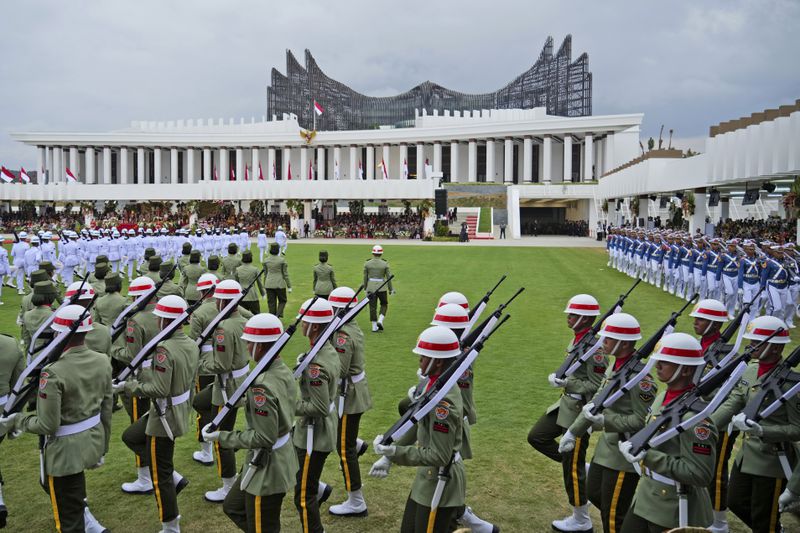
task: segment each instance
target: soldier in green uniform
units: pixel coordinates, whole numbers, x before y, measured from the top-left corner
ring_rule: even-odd
[[[294,418],[294,409],[298,394],[298,387],[291,371],[278,355],[248,389],[245,401],[246,424],[244,430],[204,432],[204,436],[211,441],[217,441],[227,448],[247,450],[245,466],[223,502],[223,511],[241,530],[250,532],[265,531],[279,531],[281,505],[285,495],[292,486],[298,467],[296,455],[289,444]],[[247,321],[242,335],[255,362],[259,362],[280,336],[283,330],[280,320],[272,314],[257,314]],[[248,483],[244,484],[243,477],[250,469],[255,469]]]
[[[96,294],[105,294],[105,279],[109,271],[109,262],[96,263],[94,272],[90,274],[90,278],[95,278],[88,281],[94,289]]]
[[[149,247],[144,250],[143,257],[143,263],[148,265],[151,258],[157,256],[155,249],[151,247]],[[143,272],[137,268],[137,276],[146,275],[147,269]]]
[[[138,379],[131,379],[116,385],[115,390],[124,390],[128,395],[150,398],[149,417],[138,420],[135,425],[144,426],[143,431],[135,432],[142,437],[137,442],[125,441],[137,455],[149,455],[150,476],[152,480],[163,533],[176,533],[180,531],[179,526],[180,517],[176,496],[189,482],[174,469],[173,459],[175,439],[187,433],[191,396],[198,364],[198,347],[182,330],[178,329],[167,338],[159,342],[154,351],[150,368],[143,371]],[[158,300],[153,313],[158,319],[159,329],[163,330],[182,315],[189,305],[178,295],[168,295]]]
[[[85,470],[102,464],[103,458],[108,450],[112,412],[111,366],[107,357],[91,350],[84,344],[84,336],[92,327],[91,316],[86,316],[66,344],[59,359],[45,366],[41,371],[38,385],[36,412],[13,415],[5,419],[0,427],[5,427],[5,431],[22,431],[47,437],[43,455],[43,485],[50,497],[56,528],[59,532],[72,533],[103,530],[86,506]],[[66,332],[85,310],[82,306],[70,305],[59,310],[52,328],[58,332]]]
[[[299,513],[303,532],[314,533],[323,532],[317,497],[320,477],[327,457],[335,447],[337,422],[336,401],[340,367],[339,357],[331,344],[327,343],[318,352],[315,358],[305,369],[300,379],[300,394],[295,409],[297,419],[292,439],[300,467],[297,473],[294,498],[295,505]],[[323,299],[318,299],[312,304],[310,299],[301,306],[300,313],[308,309],[302,320],[302,331],[313,347],[328,323],[333,320],[334,312],[330,303]]]
[[[191,258],[192,246],[190,242],[184,242],[182,245],[181,256],[178,260],[178,269],[181,273],[182,278],[185,274],[186,267],[190,264]]]
[[[207,420],[213,417],[225,403],[226,399],[233,393],[249,372],[249,359],[246,345],[241,337],[246,321],[237,309],[233,310],[229,316],[218,324],[212,336],[211,350],[201,350],[198,371],[200,375],[214,375],[214,380],[211,386],[207,386],[197,394],[193,402],[194,409]],[[215,448],[219,476],[222,480],[222,488],[205,492],[205,500],[217,503],[223,502],[234,483],[236,474],[235,450],[224,446],[217,442]],[[221,280],[215,287],[214,296],[217,312],[221,312],[231,299],[238,298],[243,290],[236,280]],[[235,425],[237,409],[233,408],[219,426],[221,431],[231,431]]]
[[[607,367],[606,358],[599,354],[590,358],[565,380],[558,379],[554,373],[547,377],[552,387],[563,389],[559,401],[550,406],[531,429],[527,438],[529,444],[540,453],[552,460],[562,464],[563,480],[569,502],[573,509],[572,515],[562,520],[553,521],[554,527],[560,527],[565,531],[579,531],[591,529],[591,521],[588,514],[588,501],[586,493],[586,479],[585,460],[589,442],[589,434],[580,439],[569,453],[560,454],[558,444],[555,439],[564,433],[572,424],[580,413],[582,408],[597,391]],[[564,311],[567,316],[567,324],[574,336],[567,348],[568,352],[588,334],[595,319],[600,313],[600,306],[595,298],[586,294],[578,294],[569,300]]]
[[[106,276],[105,285],[106,292],[98,298],[93,308],[97,317],[96,321],[110,327],[116,319],[124,310],[128,305],[124,297],[120,294],[122,283],[119,273],[111,273]]]
[[[319,253],[319,263],[313,267],[313,279],[312,286],[315,295],[322,298],[327,298],[330,293],[337,287],[334,270],[332,266],[328,262],[328,252],[322,249]]]
[[[17,323],[21,328],[23,324],[22,319],[25,313],[34,307],[32,303],[33,291],[31,290],[22,296],[20,304],[20,311],[17,318]],[[50,277],[47,275],[46,271],[39,269],[31,273],[29,282],[30,287],[34,287],[36,283],[44,281],[51,281]],[[57,299],[53,301],[59,301]]]
[[[200,298],[200,294],[197,289],[197,283],[199,279],[207,270],[200,265],[201,258],[201,254],[199,250],[192,250],[189,256],[189,260],[187,265],[183,266],[182,270],[181,283],[185,298],[190,306],[194,305]]]
[[[148,261],[148,271],[144,275],[152,280],[156,283],[161,281],[160,273],[160,269],[162,262],[162,258],[157,255],[153,255]]]
[[[221,274],[220,270],[220,261],[219,256],[215,255],[210,255],[207,261],[207,271],[215,275],[220,278]]]
[[[714,471],[717,434],[716,425],[706,418],[690,429],[659,445],[633,456],[629,442],[620,442],[618,446],[625,459],[632,464],[641,465],[642,477],[636,490],[634,500],[627,513],[621,531],[625,533],[657,533],[679,527],[680,523],[679,499],[685,498],[688,507],[685,519],[688,526],[708,527],[713,521],[712,505],[707,488]],[[696,368],[705,365],[701,346],[699,342],[685,333],[675,333],[663,336],[651,358],[656,361],[656,370],[659,381],[666,383],[666,391],[658,394],[648,422],[656,418],[666,406],[696,385],[700,375]],[[694,416],[697,412],[690,410],[682,416],[684,421]]]
[[[168,295],[175,295],[183,298],[183,289],[173,281],[176,272],[173,269],[174,264],[172,261],[162,262],[159,268],[159,276],[161,280],[165,280],[158,292],[157,297],[162,298]]]
[[[562,438],[559,447],[560,452],[567,453],[578,447],[577,441],[586,437],[591,427],[602,427],[603,432],[599,439],[587,476],[587,495],[590,502],[600,510],[604,531],[608,533],[619,531],[634,495],[639,478],[634,466],[625,459],[618,448],[618,444],[627,435],[631,435],[644,427],[647,414],[655,398],[657,386],[648,373],[634,388],[624,394],[613,404],[597,415],[591,415],[594,400],[587,403]],[[600,390],[635,351],[635,341],[642,338],[638,320],[626,313],[616,313],[607,318],[599,334],[603,341],[602,348],[604,353],[615,358],[614,364],[607,369]],[[578,531],[591,529],[588,509],[583,508],[578,516],[573,515],[573,521],[565,520],[566,531]],[[590,528],[576,529],[576,525],[588,524]],[[554,523],[554,529],[559,530],[560,523]]]
[[[56,288],[56,295],[55,302],[58,306],[63,302],[63,298],[62,289],[56,279],[55,274],[56,273],[55,266],[49,261],[43,261],[39,263],[39,269],[44,270],[47,274],[49,280],[53,281]]]
[[[112,341],[109,327],[99,322],[93,322],[93,329],[85,334],[85,345],[91,350],[106,355],[111,361],[112,351]],[[85,308],[89,306],[97,296],[94,290],[91,286],[85,286],[81,289],[80,286],[81,282],[77,281],[71,284],[67,289],[67,293],[77,293],[79,289],[82,292],[75,298],[74,303]]]
[[[375,245],[372,249],[373,258],[365,262],[363,273],[363,284],[368,295],[375,292],[391,275],[388,262],[382,258],[383,250],[380,245]],[[370,318],[373,333],[384,329],[383,323],[388,306],[387,289],[385,285],[377,294],[377,299],[371,300],[369,304],[370,312]],[[395,294],[391,280],[388,283],[388,293]],[[380,314],[377,313],[377,300],[380,302]]]
[[[383,457],[373,465],[369,475],[376,477],[387,477],[391,463],[407,466],[418,466],[417,473],[407,500],[401,524],[401,533],[421,532],[443,533],[452,531],[451,524],[465,504],[466,476],[460,452],[463,434],[463,407],[461,392],[454,386],[437,405],[409,431],[394,444],[388,446],[380,444],[384,435],[378,435],[373,442],[374,451]],[[451,330],[440,326],[433,326],[422,332],[413,351],[420,356],[420,367],[422,374],[428,376],[430,386],[460,353],[458,338]],[[440,500],[434,509],[434,495],[440,482],[444,483]]]
[[[228,246],[228,255],[222,259],[222,279],[234,279],[236,270],[242,263],[241,258],[237,255],[238,251],[238,246],[234,243],[230,243]]]
[[[282,318],[287,299],[287,290],[290,294],[292,290],[288,272],[288,265],[284,257],[279,254],[280,249],[277,243],[271,243],[269,247],[269,254],[263,264],[266,271],[265,285],[267,296],[269,312],[275,315],[279,318]]]
[[[15,339],[9,335],[1,334],[0,337],[0,410],[4,409],[9,393],[21,374],[25,367],[25,359]],[[3,497],[2,490],[3,482],[2,473],[0,473],[0,528],[5,528],[8,512]]]
[[[765,339],[782,327],[782,332],[774,337],[763,347],[753,353],[753,361],[744,373],[740,382],[727,399],[711,417],[715,424],[719,427],[731,420],[734,427],[742,433],[742,447],[734,462],[728,488],[728,508],[756,533],[781,531],[778,499],[791,476],[790,465],[795,458],[794,443],[800,439],[800,396],[796,396],[781,405],[776,411],[757,423],[751,420],[746,420],[741,412],[750,398],[758,393],[764,380],[781,361],[784,346],[790,342],[787,325],[780,319],[765,315],[752,320],[748,325],[743,337],[755,344]],[[786,391],[791,386],[788,382],[781,390]]]
[[[264,296],[264,288],[261,279],[261,275],[263,270],[256,267],[252,264],[252,251],[246,250],[242,255],[242,264],[236,268],[233,278],[240,283],[241,287],[248,287],[255,279],[255,283],[244,297],[240,305],[248,310],[255,315],[260,313],[260,304],[259,299]]]
[[[38,330],[43,323],[53,314],[52,305],[54,301],[56,292],[55,287],[51,281],[41,281],[34,284],[31,302],[34,307],[23,315],[22,323],[22,339],[24,348],[26,353],[32,353],[31,347],[32,337]],[[38,349],[47,344],[52,340],[53,336],[51,331],[43,331],[37,339],[33,350]]]
[[[796,512],[800,504],[800,462],[795,468],[786,488],[779,498],[779,512]]]

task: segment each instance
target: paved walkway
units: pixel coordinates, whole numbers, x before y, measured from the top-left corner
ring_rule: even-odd
[[[531,237],[527,236],[517,240],[512,239],[474,240],[467,243],[451,242],[429,242],[418,240],[402,239],[379,241],[383,245],[452,246],[495,246],[520,247],[604,247],[606,243],[587,237],[546,236]],[[308,238],[308,239],[289,240],[289,246],[308,244],[320,245],[325,244],[347,244],[363,246],[368,243],[377,243],[377,240],[361,239],[342,239]]]

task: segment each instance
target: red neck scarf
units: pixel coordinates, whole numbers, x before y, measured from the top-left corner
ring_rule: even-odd
[[[770,363],[766,363],[759,361],[758,366],[758,378],[770,371],[777,366],[781,359],[779,359]]]
[[[681,389],[674,390],[670,389],[666,391],[662,405],[668,405],[671,401],[680,396],[687,391],[695,387],[693,385],[689,385],[691,386]]]
[[[615,357],[614,367],[614,371],[617,371],[630,357],[633,353],[633,352],[624,357],[624,358],[619,357]]]
[[[703,353],[705,354],[706,350],[717,340],[721,337],[721,334],[718,330],[708,335],[702,337],[700,341]]]
[[[576,344],[586,335],[591,328],[590,326],[575,332],[575,335],[573,343]]]
[[[425,391],[427,392],[430,388],[436,381],[440,375],[436,374],[438,375],[432,375],[428,376],[429,381],[428,382],[426,386]]]

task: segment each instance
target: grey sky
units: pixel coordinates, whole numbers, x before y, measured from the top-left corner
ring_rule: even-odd
[[[606,1],[538,2],[530,0],[392,1],[377,0],[315,1],[221,0],[30,1],[4,2],[1,25],[4,44],[0,50],[0,164],[35,168],[36,152],[10,140],[9,131],[102,131],[127,127],[129,121],[261,116],[266,113],[266,88],[272,66],[285,72],[285,49],[291,48],[302,62],[303,50],[309,48],[326,74],[369,95],[391,95],[428,79],[462,92],[482,92],[497,89],[534,63],[548,34],[559,44],[567,33],[573,34],[573,58],[587,51],[593,76],[593,114],[644,112],[643,137],[656,136],[662,122],[686,145],[698,147],[712,124],[800,99],[800,69],[796,68],[800,49],[800,2],[795,0],[641,1]]]

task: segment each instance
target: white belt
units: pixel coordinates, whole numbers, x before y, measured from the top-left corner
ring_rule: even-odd
[[[336,406],[334,402],[331,402],[329,406],[329,413],[333,412],[334,411]]]
[[[1,396],[0,397],[0,407],[3,407],[7,402],[8,398],[8,394],[5,395]]]
[[[655,481],[671,486],[677,486],[677,482],[667,477],[657,473],[648,468],[644,468],[644,474],[649,477]]]
[[[249,365],[245,365],[245,366],[239,369],[232,371],[230,374],[232,378],[237,379],[241,377],[246,376],[250,371],[250,369]]]
[[[286,433],[286,434],[277,439],[275,443],[273,444],[272,449],[273,451],[278,449],[282,447],[290,440],[291,434],[292,433]]]
[[[584,400],[583,396],[579,395],[581,394],[573,393],[566,393],[565,391],[564,395],[576,400],[580,401]]]
[[[363,380],[366,376],[365,371],[363,371],[358,374],[351,376],[350,377],[351,382],[354,384],[359,382]]]
[[[83,421],[71,424],[62,425],[56,430],[55,435],[57,437],[61,437],[73,435],[90,429],[98,425],[102,421],[99,413]]]
[[[376,282],[381,282],[385,281],[384,278],[368,278],[369,281]]]
[[[458,461],[462,461],[462,457],[460,453],[461,452],[456,452],[454,456],[453,463],[460,462]]]
[[[143,361],[141,365],[141,368],[150,368],[152,365],[152,359],[148,359],[144,361]]]
[[[200,349],[201,353],[204,353],[209,352],[213,350],[213,346],[210,344],[203,344]]]
[[[189,400],[190,396],[190,390],[187,390],[187,391],[177,396],[175,396],[171,398],[171,402],[173,407],[184,403]]]

